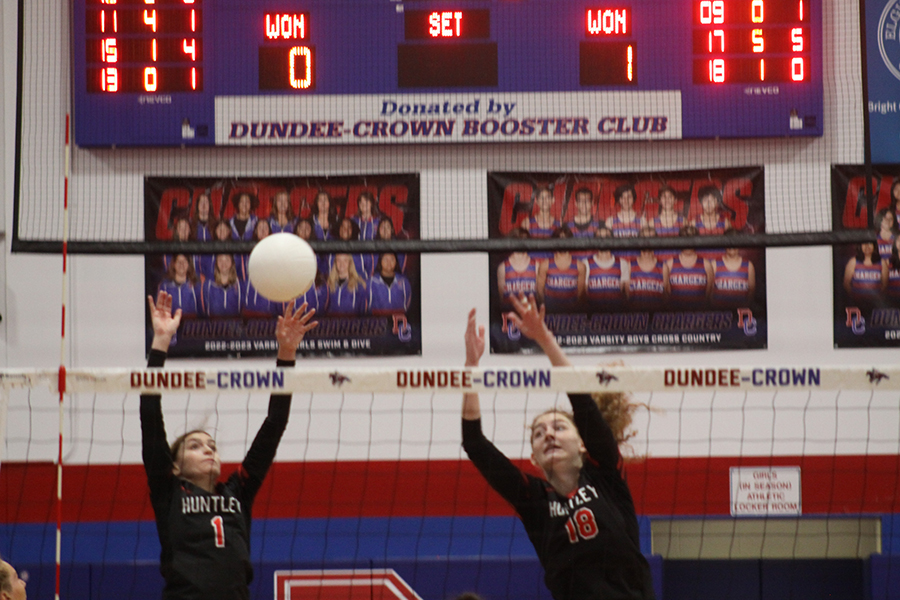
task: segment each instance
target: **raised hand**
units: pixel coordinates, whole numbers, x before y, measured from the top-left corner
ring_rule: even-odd
[[[521,294],[511,298],[515,312],[508,313],[508,317],[523,334],[537,343],[547,356],[553,366],[570,366],[571,364],[567,357],[558,344],[555,336],[545,324],[545,308],[538,305],[534,297]]]
[[[279,345],[278,358],[284,360],[295,360],[297,348],[307,332],[313,329],[318,325],[318,321],[310,321],[316,312],[315,308],[307,311],[308,304],[305,302],[295,310],[293,301],[287,308],[285,316],[279,316],[275,329],[276,337]]]
[[[154,335],[151,347],[158,350],[167,351],[172,339],[177,331],[183,313],[179,308],[172,315],[172,296],[164,291],[159,291],[156,301],[151,296],[147,298]]]
[[[511,299],[515,312],[509,312],[508,317],[525,336],[536,341],[540,342],[542,337],[548,335],[552,335],[544,323],[545,311],[544,305],[539,307],[534,295],[526,296],[522,293],[517,297],[512,295]]]
[[[465,366],[470,367],[477,367],[481,357],[485,350],[485,327],[476,323],[476,309],[474,308],[469,312],[467,326],[465,334],[466,358]]]

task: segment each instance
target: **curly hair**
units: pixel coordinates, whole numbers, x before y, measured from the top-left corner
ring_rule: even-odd
[[[636,431],[631,426],[634,413],[642,406],[632,402],[630,394],[623,392],[594,392],[591,396],[598,406],[603,418],[612,431],[617,442],[622,444],[636,435]]]

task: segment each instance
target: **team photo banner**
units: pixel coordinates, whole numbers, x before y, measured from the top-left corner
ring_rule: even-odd
[[[871,187],[876,202],[871,228],[877,238],[874,243],[833,245],[834,345],[843,348],[882,347],[900,347],[900,257],[898,253],[898,236],[897,211],[900,206],[900,165],[877,165],[873,167]],[[859,165],[833,165],[831,170],[833,227],[835,231],[869,228],[865,167]]]
[[[230,242],[254,242],[274,233],[290,232],[310,241],[342,240],[351,243],[372,240],[419,239],[419,174],[328,177],[228,178],[145,178],[145,236],[151,241]],[[410,253],[362,253],[317,254],[317,275],[311,288],[294,302],[316,309],[317,327],[305,335],[298,352],[308,356],[355,355],[415,355],[421,353],[421,300],[419,255]],[[175,357],[272,356],[278,353],[274,326],[290,305],[266,300],[250,283],[248,269],[249,253],[148,255],[145,260],[145,294],[155,296],[161,289],[173,295],[173,309],[182,308],[183,319],[168,354]],[[147,349],[153,336],[148,314],[146,327]]]
[[[676,91],[578,92],[514,93],[342,95],[299,97],[287,95],[252,97],[239,96],[216,97],[216,145],[313,145],[346,144],[589,141],[622,141],[640,139],[681,139],[681,93]]]
[[[512,308],[510,297],[519,293],[534,294],[546,311],[546,322],[563,348],[576,352],[645,351],[692,349],[746,349],[767,347],[765,250],[757,248],[712,248],[657,250],[585,250],[581,248],[568,252],[492,253],[490,263],[491,319],[491,349],[499,353],[531,353],[537,347],[520,333],[506,316]],[[648,173],[488,173],[489,230],[491,238],[619,238],[694,236],[765,232],[763,167]]]

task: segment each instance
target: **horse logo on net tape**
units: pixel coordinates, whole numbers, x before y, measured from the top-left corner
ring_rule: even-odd
[[[610,373],[605,370],[602,370],[596,374],[598,381],[600,384],[608,387],[612,381],[618,381],[618,377]]]
[[[335,372],[329,373],[332,385],[337,387],[341,387],[345,383],[353,383],[350,377],[341,373],[337,371],[333,371]]]
[[[355,569],[351,570],[278,570],[274,572],[274,600],[316,600],[329,599],[354,600],[368,600],[375,598],[382,600],[423,600],[393,569]]]
[[[875,368],[873,368],[866,372],[866,374],[870,383],[878,384],[885,380],[889,380],[890,378],[887,374],[880,371]]]

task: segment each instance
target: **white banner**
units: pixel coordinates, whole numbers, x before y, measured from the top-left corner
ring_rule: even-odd
[[[219,96],[215,101],[216,128],[215,139],[217,145],[312,145],[351,144],[594,141],[624,141],[658,139],[682,139],[681,91],[608,92],[564,92],[440,94]]]
[[[731,516],[798,516],[802,514],[801,495],[801,467],[732,467],[730,471],[731,501]]]
[[[829,390],[893,391],[900,389],[900,368],[780,367],[717,367],[699,368],[621,367],[602,367],[490,368],[322,368],[260,369],[246,368],[224,369],[73,369],[65,372],[66,392],[186,391],[191,392],[248,391],[283,392],[391,393],[414,392],[517,392],[525,390],[548,392],[635,392]],[[55,370],[2,370],[0,374],[0,389],[46,388],[56,392],[60,373]]]

